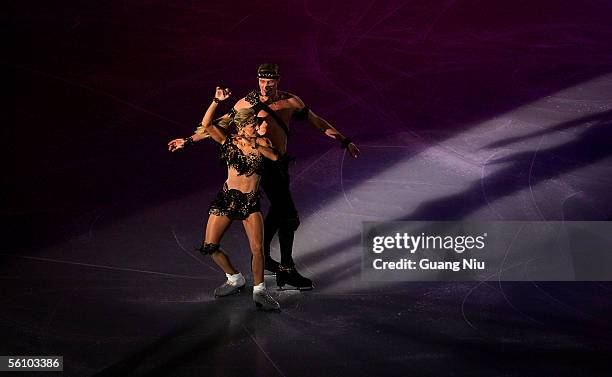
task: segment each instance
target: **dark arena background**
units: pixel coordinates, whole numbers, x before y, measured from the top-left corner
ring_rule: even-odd
[[[8,37],[1,59],[3,82],[9,85],[8,115],[3,125],[3,233],[0,257],[0,355],[58,355],[64,358],[64,372],[22,372],[17,375],[101,376],[605,376],[612,372],[612,284],[607,282],[504,282],[494,278],[477,282],[368,282],[360,279],[362,221],[421,220],[612,220],[612,2],[608,1],[237,1],[10,1],[2,11],[3,34]],[[225,279],[213,262],[193,249],[201,242],[208,206],[226,176],[213,143],[205,141],[181,153],[168,153],[166,144],[173,138],[189,136],[207,107],[217,84],[232,88],[232,102],[257,87],[256,66],[266,62],[278,63],[281,71],[280,89],[293,93],[361,147],[361,158],[353,160],[334,142],[304,122],[293,123],[288,151],[298,158],[291,168],[293,194],[303,221],[296,235],[294,256],[299,270],[317,285],[311,292],[277,291],[273,276],[265,280],[282,307],[280,314],[256,311],[248,290],[229,298],[215,299],[211,291]],[[250,253],[241,223],[234,223],[222,244],[250,282]]]

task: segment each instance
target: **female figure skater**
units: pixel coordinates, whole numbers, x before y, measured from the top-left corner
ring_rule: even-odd
[[[252,253],[252,270],[254,282],[253,299],[256,305],[265,310],[279,310],[279,303],[270,296],[265,287],[263,271],[264,267],[263,244],[263,223],[259,199],[259,183],[263,168],[264,158],[277,160],[278,156],[268,139],[259,135],[265,133],[265,123],[259,126],[258,119],[252,109],[242,109],[236,113],[234,117],[224,121],[236,124],[237,134],[227,135],[211,123],[218,103],[227,99],[231,93],[228,89],[217,87],[213,100],[205,114],[198,131],[206,131],[217,143],[221,144],[220,153],[228,168],[228,177],[209,209],[209,215],[204,240],[199,250],[206,255],[210,255],[215,263],[226,273],[227,281],[214,290],[215,297],[227,296],[238,292],[245,286],[246,282],[242,274],[235,269],[228,257],[220,248],[220,240],[233,220],[242,220]],[[173,152],[193,144],[193,139],[189,137],[184,139],[176,139],[169,142],[169,150]]]

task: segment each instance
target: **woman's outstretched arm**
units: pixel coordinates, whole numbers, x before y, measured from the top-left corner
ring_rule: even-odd
[[[174,139],[168,143],[168,147],[169,151],[174,152],[184,148],[195,142],[204,139],[210,135],[216,142],[221,143],[225,142],[226,137],[225,133],[212,125],[212,122],[218,102],[226,100],[231,94],[230,89],[217,87],[214,98],[206,112],[201,123],[201,125],[206,132],[205,134],[196,132],[188,138],[182,139]]]
[[[207,110],[205,114],[201,123],[208,133],[215,141],[219,143],[223,143],[226,138],[226,134],[213,125],[212,123],[217,106],[219,102],[227,99],[231,94],[228,88],[224,88],[216,87],[216,91],[213,100]]]

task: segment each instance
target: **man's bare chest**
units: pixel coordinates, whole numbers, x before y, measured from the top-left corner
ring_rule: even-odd
[[[268,105],[270,109],[283,118],[283,120],[289,120],[294,110],[292,106],[288,101],[284,100],[280,100],[280,101],[275,102]]]
[[[295,110],[294,109],[293,104],[286,100],[276,100],[278,101],[270,102],[266,103],[268,108],[273,111],[277,117],[280,117],[287,125],[290,121],[291,117]],[[267,118],[267,120],[271,120],[268,118],[276,118],[269,115],[265,109],[260,109],[258,116]]]

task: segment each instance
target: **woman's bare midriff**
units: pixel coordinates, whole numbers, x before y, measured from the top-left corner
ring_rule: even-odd
[[[244,193],[252,192],[257,190],[260,179],[260,175],[256,174],[250,175],[252,176],[238,175],[237,171],[233,168],[228,168],[228,177],[226,181],[227,187],[230,189],[236,189]]]

